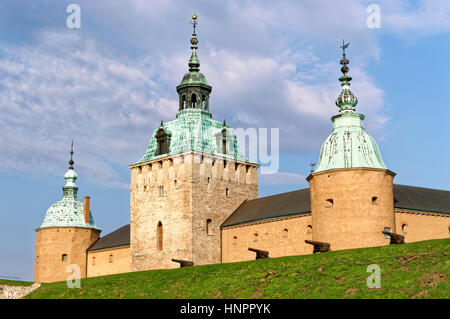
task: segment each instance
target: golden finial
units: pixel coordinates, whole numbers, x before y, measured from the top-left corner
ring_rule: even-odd
[[[198,18],[196,14],[194,13],[192,16],[193,21],[189,22],[193,25],[193,34],[195,34],[195,29],[198,23],[197,20]]]

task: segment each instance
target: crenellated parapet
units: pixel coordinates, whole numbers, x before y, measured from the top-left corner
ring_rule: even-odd
[[[202,154],[198,152],[193,151],[183,154],[169,156],[146,162],[130,165],[131,173],[131,188],[143,191],[144,186],[149,187],[159,185],[164,182],[171,181],[175,183],[180,181],[184,181],[188,178],[195,177],[206,183],[213,183],[219,181],[234,184],[257,184],[257,172],[258,164],[232,160],[215,156]]]

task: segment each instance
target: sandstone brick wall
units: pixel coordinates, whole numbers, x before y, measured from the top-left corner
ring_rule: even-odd
[[[71,264],[77,264],[80,268],[81,279],[86,277],[86,251],[99,237],[100,231],[88,228],[70,227],[54,227],[52,228],[43,228],[36,231],[35,269],[35,282],[50,282],[66,280],[70,274],[67,271],[67,267]],[[62,258],[63,254],[67,254],[67,260],[63,262]]]
[[[196,265],[202,264],[217,263],[221,263],[221,245],[220,226],[234,211],[244,200],[256,199],[258,194],[257,175],[257,167],[248,165],[241,163],[224,162],[221,160],[216,160],[213,164],[211,158],[207,158],[200,164],[194,164],[193,175],[192,213],[193,219],[192,231],[194,240],[193,243],[193,260]],[[211,220],[212,233],[209,236],[206,232],[206,220]]]
[[[306,239],[312,240],[311,225],[311,213],[288,218],[281,218],[277,220],[234,226],[222,229],[222,262],[232,262],[248,260],[254,260],[256,255],[255,252],[248,251],[248,247],[269,251],[269,257],[278,257],[292,255],[296,255],[311,254],[313,250],[312,246],[305,243]]]
[[[88,252],[87,257],[88,262],[87,267],[87,277],[101,276],[106,275],[128,272],[130,271],[130,246],[123,246],[102,250],[92,251]]]
[[[394,217],[393,188],[393,173],[387,170],[363,168],[353,168],[351,169],[336,169],[312,174],[309,178],[313,229],[313,240],[331,243],[331,250],[335,250],[388,245],[391,240],[382,234],[383,227],[389,227],[391,231],[396,232]],[[326,200],[329,199],[333,200],[333,204]]]
[[[432,239],[450,238],[450,216],[445,214],[410,211],[406,210],[396,209],[395,214],[395,218],[397,233],[405,236],[405,242],[407,243]]]
[[[219,227],[223,220],[227,217],[246,199],[252,199],[257,197],[257,165],[241,163],[225,163],[219,158],[207,156],[195,152],[191,152],[131,166],[130,201],[130,226],[131,236],[130,241],[131,271],[139,270],[180,267],[177,263],[171,262],[171,258],[193,261],[195,264],[216,263],[220,262],[220,234]],[[163,230],[163,250],[157,250],[157,225],[161,221]],[[206,234],[206,219],[211,219],[212,235]],[[164,189],[163,194],[159,194],[161,185]]]

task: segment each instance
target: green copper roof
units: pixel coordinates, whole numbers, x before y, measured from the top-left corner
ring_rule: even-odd
[[[163,157],[182,153],[188,151],[196,151],[242,161],[249,161],[241,153],[239,148],[234,130],[227,125],[210,117],[210,113],[200,109],[191,109],[179,111],[175,120],[164,123],[154,130],[149,146],[147,151],[138,163],[144,162]],[[169,152],[161,155],[156,155],[157,147],[157,143],[156,134],[161,127],[169,134]],[[226,154],[223,151],[222,137],[224,132],[226,135]]]
[[[176,88],[179,95],[179,109],[175,120],[165,123],[161,122],[160,126],[154,130],[153,134],[146,152],[144,155],[136,164],[152,160],[159,158],[191,151],[195,151],[241,161],[248,161],[241,152],[238,145],[236,136],[233,129],[224,122],[217,121],[213,119],[209,109],[209,98],[212,88],[208,83],[204,75],[200,72],[200,62],[197,55],[197,48],[198,40],[195,32],[195,28],[197,24],[197,16],[193,15],[194,32],[190,41],[192,52],[188,65],[190,71],[184,75],[182,81]]]
[[[66,185],[63,188],[63,196],[62,200],[55,203],[48,208],[43,222],[39,228],[54,227],[78,227],[99,229],[95,225],[91,212],[90,211],[89,222],[87,225],[84,220],[83,209],[83,203],[77,200],[77,194],[78,188],[75,183],[77,179],[77,174],[73,168],[73,161],[71,158],[69,170],[65,173],[64,177],[66,181]]]
[[[358,101],[356,97],[350,90],[350,82],[352,78],[347,75],[348,69],[347,65],[349,62],[345,56],[345,49],[349,45],[343,45],[344,53],[341,62],[343,66],[341,69],[344,75],[339,79],[342,83],[342,90],[335,104],[339,107],[339,114],[332,117],[333,128],[332,132],[322,145],[319,160],[315,172],[338,168],[345,168],[362,167],[387,169],[383,161],[376,141],[369,135],[366,132],[363,125],[364,115],[355,112]]]

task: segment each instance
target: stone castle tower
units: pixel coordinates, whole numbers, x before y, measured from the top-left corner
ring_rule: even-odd
[[[179,109],[175,120],[163,123],[154,131],[147,151],[139,162],[131,165],[130,200],[130,241],[131,271],[161,268],[172,268],[180,266],[170,260],[173,258],[192,262],[196,265],[221,262],[221,235],[219,226],[244,200],[257,198],[257,164],[249,162],[240,151],[234,130],[226,124],[213,119],[210,110],[209,99],[212,88],[207,82],[205,76],[199,72],[200,62],[197,56],[197,47],[198,41],[195,31],[197,16],[193,15],[194,31],[190,42],[192,54],[188,64],[189,72],[185,74],[177,90],[179,97]]]
[[[75,183],[77,179],[77,174],[73,167],[74,162],[72,158],[73,152],[72,146],[71,154],[71,158],[69,162],[69,169],[64,176],[66,184],[63,188],[63,198],[51,206],[47,211],[43,222],[36,232],[35,267],[34,282],[50,282],[66,280],[70,274],[67,270],[68,266],[72,264],[77,264],[80,268],[80,278],[86,277],[87,272],[86,251],[99,237],[101,230],[96,227],[91,214],[89,206],[89,197],[85,197],[84,204],[77,199],[78,188]]]
[[[348,44],[342,46],[344,52],[341,62],[343,76],[338,79],[342,84],[342,90],[336,102],[340,113],[332,117],[333,131],[323,144],[316,170],[307,178],[310,188],[313,240],[330,243],[333,250],[378,246],[389,244],[390,238],[381,233],[384,229],[395,233],[393,190],[393,179],[395,174],[386,168],[375,140],[365,132],[363,125],[364,115],[356,113],[357,97],[349,90],[351,77],[347,75],[349,69],[346,65],[350,62],[346,59],[345,50]]]

